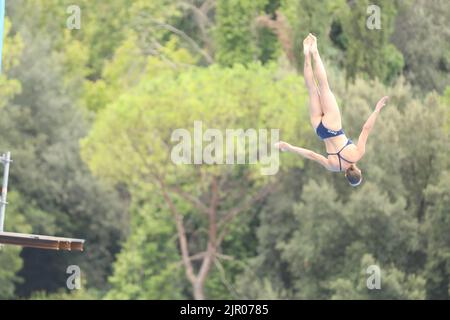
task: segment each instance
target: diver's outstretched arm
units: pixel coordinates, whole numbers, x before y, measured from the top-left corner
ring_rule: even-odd
[[[379,100],[379,101],[376,106],[375,110],[369,117],[365,123],[362,130],[358,140],[357,146],[358,156],[356,161],[357,161],[362,158],[365,152],[365,148],[368,137],[373,128],[379,113],[386,104],[387,100],[390,97],[386,96]]]
[[[328,159],[323,156],[312,151],[308,149],[293,146],[288,143],[281,141],[277,143],[276,142],[275,147],[279,148],[282,151],[286,151],[298,154],[310,160],[317,162],[326,168],[330,170],[330,165]]]

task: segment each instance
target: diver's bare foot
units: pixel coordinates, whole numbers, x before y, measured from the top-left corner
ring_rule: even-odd
[[[310,54],[311,39],[310,39],[309,35],[304,39],[303,44],[304,55],[306,56]]]
[[[310,33],[308,36],[310,39],[310,47],[309,49],[311,54],[315,54],[318,53],[317,43],[317,39],[314,35]]]

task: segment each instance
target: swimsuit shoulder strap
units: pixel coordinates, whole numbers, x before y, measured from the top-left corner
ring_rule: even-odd
[[[328,153],[328,155],[339,155],[341,152],[342,151],[349,145],[353,143],[352,142],[349,138],[347,142],[338,152],[334,153]]]
[[[352,141],[350,139],[346,142],[348,143],[340,150],[338,155],[340,159],[341,159],[351,164],[355,163],[353,162],[352,162],[346,159],[340,155],[340,152],[346,147],[351,144],[352,144]]]
[[[349,161],[340,155],[340,154],[348,145],[352,144],[352,142],[349,138],[347,142],[338,152],[334,153],[326,153],[329,155],[336,155],[338,156],[339,164],[339,170],[342,171],[342,166],[341,159],[351,164],[355,163],[350,161]]]

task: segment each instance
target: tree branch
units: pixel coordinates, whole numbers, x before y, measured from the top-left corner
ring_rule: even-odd
[[[193,267],[190,259],[188,245],[185,228],[183,222],[183,217],[178,211],[172,201],[167,192],[163,181],[158,178],[158,181],[164,198],[175,218],[180,247],[182,255],[182,259],[185,266],[187,276],[190,281],[194,286],[197,281],[197,277],[195,276]]]
[[[206,252],[201,252],[196,254],[195,254],[189,257],[190,262],[191,261],[194,261],[202,259],[205,257]],[[181,265],[184,265],[184,261],[183,260],[177,263],[177,267]]]
[[[200,284],[203,284],[214,260],[217,249],[216,245],[217,235],[217,223],[216,219],[217,209],[219,199],[217,178],[213,175],[211,183],[211,192],[212,192],[208,218],[209,218],[208,241],[208,245],[205,257],[200,268],[198,275],[198,280]]]
[[[169,187],[169,190],[177,194],[183,198],[188,201],[201,211],[206,214],[208,214],[210,209],[203,204],[198,198],[186,192],[185,192],[178,187]]]
[[[220,273],[222,279],[222,283],[225,285],[230,293],[233,292],[236,296],[237,294],[237,292],[235,288],[231,282],[226,279],[226,274],[225,270],[220,261],[221,260],[215,259],[214,261],[216,266]]]
[[[219,246],[228,232],[228,227],[230,222],[240,213],[244,211],[249,209],[253,204],[261,200],[267,196],[272,190],[273,185],[269,184],[262,188],[248,201],[241,206],[240,207],[236,207],[230,210],[219,223],[218,226],[223,228],[218,237],[217,246]]]
[[[216,0],[205,0],[202,4],[199,9],[206,15],[216,4]]]
[[[271,30],[276,34],[279,41],[289,61],[293,65],[295,65],[295,60],[292,30],[286,17],[278,10],[276,12],[276,19],[274,20],[266,15],[260,16],[256,18],[256,23],[260,26],[265,27]]]
[[[202,49],[199,46],[195,41],[184,32],[180,30],[169,24],[165,23],[152,19],[152,22],[156,24],[158,26],[176,34],[182,38],[190,44],[193,48],[195,50],[203,56],[208,63],[208,64],[212,64],[214,61],[212,57],[206,52]]]

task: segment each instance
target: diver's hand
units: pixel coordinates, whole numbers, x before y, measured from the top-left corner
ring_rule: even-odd
[[[375,110],[375,111],[380,112],[382,109],[386,104],[389,98],[388,96],[384,96],[384,97],[380,99],[376,105]]]
[[[274,146],[279,149],[279,150],[283,152],[285,151],[289,151],[292,147],[289,143],[282,141],[275,143],[275,145]]]

